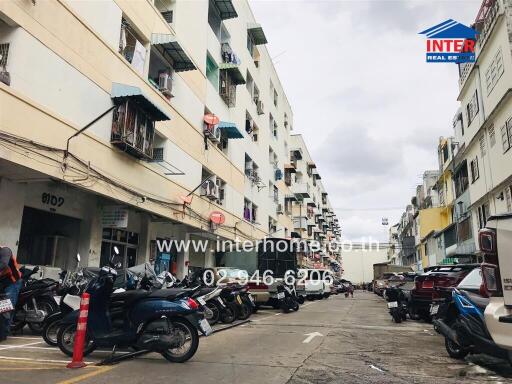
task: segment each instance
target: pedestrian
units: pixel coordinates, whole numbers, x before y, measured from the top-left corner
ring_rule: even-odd
[[[351,296],[351,298],[353,298],[354,288],[354,287],[351,283],[348,288],[348,290]]]
[[[22,284],[21,274],[17,263],[12,251],[9,247],[0,244],[0,292],[4,293],[11,301],[14,308],[18,299],[18,295]],[[14,316],[14,310],[10,313],[4,314],[4,316],[0,315],[0,343],[6,339],[9,332],[10,325]]]

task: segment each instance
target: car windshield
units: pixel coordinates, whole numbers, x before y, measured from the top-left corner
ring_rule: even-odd
[[[473,290],[478,290],[480,287],[482,283],[482,277],[481,270],[480,268],[476,268],[473,270],[459,283],[458,288],[462,289]]]

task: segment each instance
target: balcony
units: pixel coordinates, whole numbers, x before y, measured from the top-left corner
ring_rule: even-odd
[[[307,218],[305,217],[294,217],[293,220],[294,229],[300,229],[307,230],[308,223],[307,222]]]
[[[311,193],[310,187],[308,183],[297,183],[293,185],[292,185],[291,189],[295,196],[302,199],[307,198],[311,198],[312,194]]]

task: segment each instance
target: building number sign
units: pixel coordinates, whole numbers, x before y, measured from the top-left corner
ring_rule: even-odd
[[[50,193],[44,192],[41,196],[41,200],[43,204],[48,205],[52,207],[60,207],[64,204],[65,200],[64,197],[54,195]]]

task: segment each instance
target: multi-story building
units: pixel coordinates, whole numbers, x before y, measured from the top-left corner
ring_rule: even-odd
[[[471,218],[471,234],[464,232],[464,237],[473,241],[470,251],[477,248],[476,240],[478,230],[484,226],[488,217],[493,214],[512,211],[512,129],[512,55],[511,51],[512,41],[512,3],[508,0],[496,0],[484,2],[478,14],[475,27],[479,32],[475,44],[476,62],[461,64],[459,68],[459,100],[461,104],[461,112],[458,117],[460,151],[462,156],[462,166],[466,168],[463,178],[469,192],[467,221]]]
[[[223,255],[216,252],[212,241],[206,248],[161,248],[161,240],[254,240],[270,236],[289,237],[294,229],[288,197],[293,195],[287,182],[293,113],[266,48],[267,39],[261,26],[257,24],[247,1],[214,0],[206,1],[65,1],[57,2],[0,2],[0,106],[0,205],[3,217],[0,227],[0,242],[13,248],[21,263],[44,265],[49,273],[55,268],[73,268],[73,254],[79,252],[85,265],[105,264],[116,245],[128,266],[149,260],[182,276],[188,268],[221,265]]]

